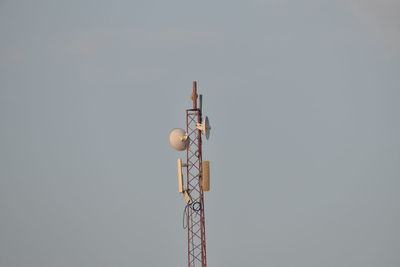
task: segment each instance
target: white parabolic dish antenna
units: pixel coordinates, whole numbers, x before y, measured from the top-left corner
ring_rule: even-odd
[[[204,130],[206,138],[208,141],[210,134],[211,126],[210,126],[208,117],[206,116],[204,123],[203,121],[205,128],[205,132]]]
[[[179,128],[176,128],[172,129],[169,135],[169,142],[171,146],[175,149],[179,151],[182,151],[186,149],[189,141],[189,139],[186,133],[183,129]]]
[[[206,117],[203,121],[202,123],[197,123],[197,129],[201,130],[201,131],[208,141],[210,134],[211,126],[210,126],[208,117],[206,115]]]

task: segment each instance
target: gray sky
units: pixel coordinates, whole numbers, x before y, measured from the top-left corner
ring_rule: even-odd
[[[304,1],[285,0],[213,1],[172,0],[162,1],[10,1],[0,0],[0,267],[69,267],[186,266],[186,233],[182,228],[183,199],[176,191],[176,158],[184,156],[168,147],[168,134],[171,128],[184,127],[184,110],[190,106],[191,81],[197,80],[204,97],[204,108],[212,123],[212,137],[204,144],[204,158],[211,161],[212,191],[206,193],[206,219],[209,266],[230,267],[254,266],[289,267],[396,267],[400,265],[400,127],[399,123],[400,105],[400,3],[394,0]]]

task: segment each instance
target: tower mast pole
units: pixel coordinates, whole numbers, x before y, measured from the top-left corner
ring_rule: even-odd
[[[193,107],[186,110],[186,131],[190,141],[186,149],[187,155],[186,163],[187,165],[187,188],[191,198],[186,216],[188,224],[188,267],[207,267],[206,254],[205,224],[204,201],[204,193],[201,185],[202,175],[202,145],[201,130],[197,128],[197,124],[202,122],[202,112],[201,107],[198,109],[197,101],[198,97],[197,92],[197,82],[193,81],[192,95]]]

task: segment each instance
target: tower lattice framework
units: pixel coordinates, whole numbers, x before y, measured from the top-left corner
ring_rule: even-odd
[[[186,217],[188,233],[188,267],[207,267],[206,254],[205,221],[204,206],[204,193],[201,185],[202,163],[202,143],[201,132],[197,127],[197,123],[201,123],[202,119],[201,101],[200,104],[200,108],[197,107],[197,85],[194,81],[193,86],[192,100],[193,98],[193,109],[186,109],[186,130],[190,141],[186,150],[187,154],[187,177],[186,181],[188,191],[191,197],[191,204],[186,213]]]

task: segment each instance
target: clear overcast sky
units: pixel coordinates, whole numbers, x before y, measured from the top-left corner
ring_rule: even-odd
[[[31,1],[0,0],[0,267],[176,267],[186,265],[186,232],[182,228],[183,199],[176,191],[176,158],[185,156],[169,147],[168,138],[169,129],[185,126],[185,109],[190,107],[191,82],[196,79],[204,96],[204,109],[212,124],[211,139],[204,143],[204,159],[211,161],[212,190],[206,193],[207,254],[209,266],[228,267],[400,267],[400,2],[396,0],[269,0],[231,0]]]

